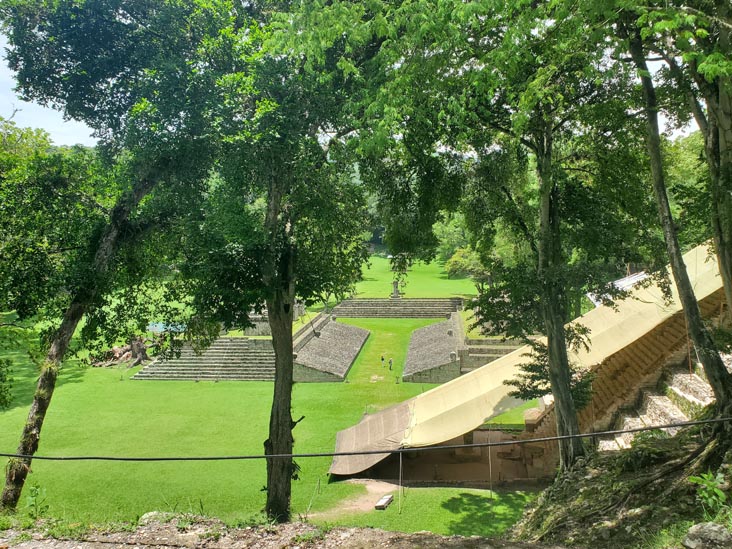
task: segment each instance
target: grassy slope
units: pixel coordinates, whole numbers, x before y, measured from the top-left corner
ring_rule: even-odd
[[[449,279],[440,263],[434,262],[429,264],[419,263],[413,266],[409,271],[406,278],[406,285],[403,290],[406,298],[448,297],[457,296],[471,296],[476,295],[475,287],[470,278],[454,279]],[[393,276],[388,259],[377,256],[372,256],[368,267],[363,270],[364,279],[356,285],[356,297],[363,298],[386,298],[391,294]]]

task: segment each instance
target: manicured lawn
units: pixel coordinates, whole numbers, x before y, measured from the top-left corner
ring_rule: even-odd
[[[400,510],[398,491],[393,492],[394,501],[386,510],[380,511],[374,510],[366,513],[347,515],[330,522],[331,524],[379,528],[389,530],[411,532],[426,530],[445,535],[464,535],[496,536],[501,534],[521,516],[524,508],[537,494],[526,492],[492,492],[488,490],[480,490],[460,488],[405,488]]]
[[[419,298],[465,296],[473,296],[477,293],[474,285],[470,278],[449,279],[441,264],[437,262],[426,264],[420,262],[414,265],[408,272],[406,279],[406,285],[403,289],[405,298]],[[391,294],[393,276],[388,259],[378,256],[371,256],[369,266],[363,268],[363,280],[356,285],[356,298],[387,298]]]
[[[261,455],[268,423],[272,384],[259,382],[150,382],[129,380],[134,370],[82,368],[72,362],[65,366],[45,424],[39,454],[54,455],[164,456]],[[52,462],[35,460],[29,482],[45,489],[51,515],[65,519],[90,521],[131,520],[150,510],[202,511],[230,521],[245,520],[262,509],[264,497],[260,490],[265,483],[265,464],[262,460],[178,463]],[[348,383],[318,384],[297,384],[294,389],[293,417],[306,417],[295,429],[296,452],[332,451],[336,432],[359,421],[363,414],[414,396],[432,386],[396,383],[394,377],[382,374],[378,356],[383,350],[392,353],[395,360],[394,376],[400,372],[411,331],[433,321],[427,320],[386,320],[358,319],[351,322],[374,330],[349,376]],[[307,508],[320,480],[322,491],[312,502],[312,510],[333,506],[338,500],[362,488],[346,484],[326,484],[330,458],[298,459],[303,472],[293,486],[293,508],[296,516]],[[14,370],[16,398],[13,408],[0,414],[0,450],[14,451],[28,408],[36,373],[26,361]],[[372,382],[372,374],[381,377]]]
[[[123,368],[97,369],[81,367],[78,361],[70,360],[64,365],[44,429],[38,455],[179,456],[262,455],[269,417],[273,384],[265,382],[162,382],[129,380],[136,371]],[[56,462],[35,460],[27,485],[38,485],[45,493],[51,516],[69,521],[93,522],[132,521],[150,510],[204,513],[235,524],[258,517],[266,498],[261,490],[267,480],[264,460],[133,463],[93,461]],[[296,453],[331,452],[337,432],[358,422],[363,416],[431,389],[434,385],[399,383],[411,331],[441,319],[338,319],[372,331],[345,383],[296,384],[293,393],[293,418],[305,417],[294,430]],[[395,515],[396,505],[386,512],[339,519],[342,524],[369,524],[394,529],[428,529],[444,533],[488,533],[500,531],[527,495],[517,494],[489,501],[485,491],[432,488],[408,490],[402,515]],[[293,483],[293,516],[333,508],[342,499],[363,491],[363,487],[345,483],[328,483],[329,457],[296,459],[301,468],[298,481]],[[0,452],[14,452],[30,403],[37,373],[23,350],[4,354],[15,360],[13,407],[0,413]],[[438,277],[438,265],[420,265],[411,272],[406,297],[448,296],[474,291],[469,280],[456,281]],[[388,260],[374,257],[373,264],[388,275],[381,282],[389,286]],[[394,370],[388,371],[388,358],[394,358]],[[34,344],[31,336],[18,349]],[[362,282],[362,288],[373,284],[375,279]],[[384,354],[387,366],[382,368],[380,357]],[[27,500],[24,494],[20,504],[21,512]]]

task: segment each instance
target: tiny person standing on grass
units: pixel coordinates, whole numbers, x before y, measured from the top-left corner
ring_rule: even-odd
[[[385,364],[385,358],[383,352],[381,355],[381,360],[382,368],[384,368]]]
[[[393,367],[393,358],[390,358],[389,361],[389,370],[391,371]]]

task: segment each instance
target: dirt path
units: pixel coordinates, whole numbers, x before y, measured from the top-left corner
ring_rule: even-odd
[[[366,494],[360,494],[342,501],[335,507],[318,513],[311,513],[307,516],[312,519],[327,520],[335,518],[342,515],[352,514],[371,511],[378,500],[383,496],[389,494],[393,494],[396,502],[399,486],[396,484],[380,481],[368,479],[348,479],[345,483],[361,485],[365,486],[366,490]]]

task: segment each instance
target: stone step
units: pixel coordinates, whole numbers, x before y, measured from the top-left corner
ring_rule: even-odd
[[[650,426],[682,422],[688,421],[688,418],[668,397],[645,392],[643,399],[643,403],[639,411],[639,416],[646,426]],[[672,436],[678,432],[679,428],[670,428],[665,430]]]
[[[216,348],[213,348],[197,352],[191,349],[184,349],[180,351],[180,356],[203,356],[207,354],[228,355],[241,353],[250,354],[272,354],[274,353],[273,349],[243,348],[220,349]]]
[[[227,366],[223,367],[219,366],[210,366],[194,367],[184,366],[180,367],[176,366],[164,367],[153,367],[146,371],[154,371],[159,373],[174,372],[180,372],[182,373],[203,371],[227,373],[228,372],[246,372],[269,371],[274,371],[274,365],[265,366],[255,365],[250,366]]]
[[[469,358],[482,361],[484,365],[497,360],[501,358],[506,355],[500,355],[496,354],[492,355],[475,355],[469,352]]]
[[[344,318],[432,318],[439,319],[446,318],[450,312],[442,311],[425,311],[403,310],[383,311],[385,310],[364,310],[348,309],[350,310],[338,311],[335,313],[337,317]]]
[[[155,376],[161,376],[165,377],[170,376],[199,377],[205,376],[241,378],[243,376],[270,376],[274,374],[274,369],[226,369],[222,370],[212,369],[202,369],[198,370],[188,369],[179,369],[175,370],[171,369],[146,368],[137,373],[134,377],[139,378]]]
[[[618,445],[616,439],[613,437],[604,437],[599,440],[598,445],[598,451],[603,452],[609,452],[618,451],[621,449]]]
[[[248,343],[246,344],[238,344],[234,345],[233,343],[226,345],[218,345],[214,344],[207,348],[196,352],[193,348],[186,345],[181,349],[181,353],[204,353],[214,351],[226,352],[243,350],[248,351],[267,351],[267,349],[256,347]]]
[[[148,373],[150,374],[137,375],[132,379],[219,379],[243,380],[252,379],[274,379],[274,373],[252,373],[236,375],[228,375],[207,373],[203,373],[175,374],[177,373],[164,374]]]
[[[479,346],[471,345],[468,347],[470,355],[497,355],[502,356],[510,353],[521,347],[506,346],[490,345],[485,345]]]
[[[397,306],[383,306],[375,304],[365,304],[356,306],[348,305],[340,305],[335,308],[334,311],[345,310],[411,310],[430,310],[449,311],[454,312],[453,306],[440,304],[428,305],[421,304],[409,305],[402,304]]]
[[[194,361],[207,360],[231,360],[244,358],[263,359],[274,358],[274,353],[256,353],[243,352],[239,353],[220,354],[216,353],[206,353],[202,355],[190,354],[183,354],[178,357],[169,358],[159,360],[162,362],[170,362],[176,360],[190,360]]]
[[[229,378],[218,376],[136,376],[132,379],[138,380],[171,381],[268,381],[270,382],[274,380],[274,376],[252,377],[243,378],[241,377],[233,377]]]
[[[199,361],[214,360],[224,361],[244,359],[263,360],[274,359],[274,353],[247,353],[215,354],[211,354],[207,353],[202,355],[188,354],[183,354],[176,358],[161,359],[160,362],[187,361]]]
[[[403,297],[398,299],[384,298],[355,298],[342,301],[339,305],[349,304],[350,305],[372,304],[393,305],[397,306],[404,304],[428,304],[432,303],[447,304],[462,304],[462,298],[413,298]]]
[[[681,397],[698,406],[706,406],[710,404],[714,401],[714,395],[712,389],[706,381],[695,374],[687,371],[676,370],[671,373],[671,375],[667,382],[668,388]]]
[[[227,374],[203,372],[177,373],[159,373],[152,372],[148,373],[142,373],[133,377],[134,380],[141,379],[222,379],[240,380],[257,379],[274,379],[274,372],[252,372],[236,374]]]
[[[527,345],[523,342],[515,339],[489,338],[470,338],[466,337],[465,344],[469,346],[489,346],[510,347],[519,348]]]
[[[640,428],[646,425],[641,418],[636,415],[627,414],[623,414],[617,423],[616,430],[623,430]],[[623,433],[615,437],[616,442],[621,449],[625,449],[630,448],[632,441],[635,437],[635,433]]]
[[[265,360],[253,359],[229,360],[225,361],[217,360],[188,360],[166,361],[162,361],[158,363],[160,366],[179,367],[205,367],[210,366],[214,367],[221,366],[254,366],[262,364],[265,365],[273,365],[275,362],[274,358]]]
[[[608,435],[601,437],[598,443],[598,451],[605,452],[617,451],[630,448],[632,441],[635,437],[635,433],[624,433],[616,435]],[[638,416],[631,414],[623,414],[618,419],[615,425],[611,430],[624,430],[637,428],[645,426],[643,422]]]
[[[219,357],[250,356],[262,356],[273,355],[272,351],[267,352],[257,351],[250,349],[234,349],[230,350],[209,350],[198,353],[191,351],[183,351],[178,355],[174,355],[170,358],[190,358],[213,357]]]

